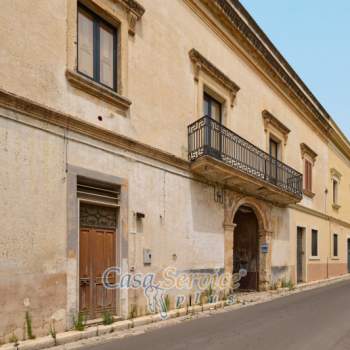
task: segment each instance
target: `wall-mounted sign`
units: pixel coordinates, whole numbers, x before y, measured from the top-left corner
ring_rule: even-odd
[[[265,254],[268,253],[269,247],[269,246],[266,242],[265,244],[261,244],[261,252]]]

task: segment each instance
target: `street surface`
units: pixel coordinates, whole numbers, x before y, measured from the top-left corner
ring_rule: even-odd
[[[85,348],[91,350],[181,350],[186,349],[195,350],[248,349],[261,350],[329,350],[350,349],[350,281],[345,281],[285,297],[269,302],[232,311],[215,314],[211,316],[183,322],[169,327],[163,327],[138,335],[118,339],[102,344]]]

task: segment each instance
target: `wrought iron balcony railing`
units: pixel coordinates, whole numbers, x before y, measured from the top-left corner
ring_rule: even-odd
[[[299,198],[302,198],[302,174],[278,160],[241,137],[221,124],[207,116],[205,116],[188,126],[189,161],[194,161],[203,156],[210,156],[258,179],[278,187],[278,188]]]

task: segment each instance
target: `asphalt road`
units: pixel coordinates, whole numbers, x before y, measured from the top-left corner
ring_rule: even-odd
[[[199,350],[240,349],[245,350],[254,349],[284,350],[290,349],[297,350],[350,349],[350,281],[346,281],[320,288],[296,294],[269,302],[233,311],[216,314],[212,316],[184,322],[170,327],[164,327],[142,334],[119,339],[103,344],[87,348],[91,350],[149,350],[180,350],[184,349]]]

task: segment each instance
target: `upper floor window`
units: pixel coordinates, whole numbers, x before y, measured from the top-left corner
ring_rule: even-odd
[[[339,192],[339,188],[341,180],[342,174],[334,168],[331,169],[332,190],[332,205],[335,210],[337,210],[341,208],[339,197],[341,195]]]
[[[219,123],[222,123],[222,104],[210,95],[209,94],[205,92],[203,98],[203,109],[204,115],[208,116],[215,120]]]
[[[117,30],[85,7],[79,5],[78,12],[78,72],[107,87],[116,90],[116,83],[117,79],[116,74],[116,61],[117,57],[116,53],[117,45]]]
[[[333,204],[338,204],[338,188],[339,184],[337,180],[335,179],[332,180],[333,184],[333,191],[332,189],[333,197]]]
[[[318,255],[318,231],[316,230],[312,230],[311,243],[311,253],[312,257],[317,257]]]
[[[307,196],[311,198],[312,198],[316,195],[313,191],[313,169],[315,165],[317,156],[318,156],[316,152],[312,150],[309,146],[304,143],[301,143],[300,146],[303,161],[304,165],[304,188],[303,193]]]
[[[304,190],[310,193],[312,193],[312,171],[313,165],[310,161],[306,159],[304,165],[305,169],[304,170]]]

